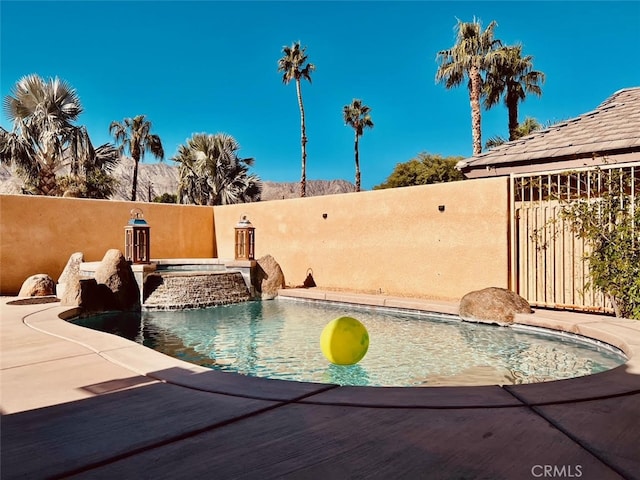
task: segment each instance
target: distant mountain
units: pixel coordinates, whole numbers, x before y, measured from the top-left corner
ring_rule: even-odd
[[[177,193],[178,177],[178,171],[176,166],[170,165],[166,162],[160,163],[140,163],[138,174],[138,185],[137,200],[142,201],[148,201],[165,193],[173,194]],[[355,192],[355,185],[345,180],[307,180],[307,196],[318,196],[352,192]],[[113,173],[119,183],[111,200],[130,200],[133,169],[133,159],[124,156]],[[299,182],[279,182],[263,181],[262,201],[295,198],[299,198]],[[15,194],[21,192],[22,181],[6,166],[0,164],[0,194]]]
[[[4,165],[0,164],[0,194],[12,194],[21,193],[21,189],[22,181],[18,177],[14,175],[11,169]]]
[[[176,194],[179,179],[177,167],[169,164],[168,162],[161,162],[157,163],[139,163],[138,177],[137,200],[142,201],[150,201],[154,198],[165,193]],[[134,160],[128,157],[123,157],[113,173],[119,184],[111,200],[129,200],[131,197],[131,191],[133,176]]]
[[[355,185],[345,180],[308,180],[307,183],[306,193],[308,197],[354,192],[355,190]],[[300,186],[299,182],[277,182],[263,181],[262,201],[283,199],[298,198],[300,191]]]

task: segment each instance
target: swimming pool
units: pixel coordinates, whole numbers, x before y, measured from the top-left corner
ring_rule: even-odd
[[[277,299],[270,301],[255,301],[203,309],[176,311],[147,311],[137,314],[106,314],[72,321],[77,324],[120,335],[171,356],[210,368],[253,376],[290,380],[362,386],[415,386],[516,384],[546,381],[583,376],[608,370],[624,363],[627,358],[614,347],[572,335],[540,330],[502,327],[461,322],[457,317],[323,303]],[[370,339],[369,352],[356,366],[333,366],[323,357],[319,344],[320,333],[329,321],[344,314],[355,317],[367,327]]]

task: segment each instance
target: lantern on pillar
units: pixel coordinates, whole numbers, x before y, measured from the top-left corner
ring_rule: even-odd
[[[255,257],[255,229],[245,214],[243,215],[235,228],[235,260],[253,260]]]
[[[135,264],[146,264],[150,263],[150,227],[144,219],[142,210],[135,208],[130,211],[131,218],[125,228],[125,259],[129,262]]]

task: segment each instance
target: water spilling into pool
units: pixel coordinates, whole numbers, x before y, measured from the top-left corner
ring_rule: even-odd
[[[377,309],[275,299],[263,302],[257,301],[204,309],[176,311],[145,311],[140,314],[109,314],[74,320],[76,324],[120,335],[171,356],[210,368],[253,376],[290,380],[365,386],[403,386],[521,384],[584,376],[608,370],[625,362],[626,358],[612,347],[566,335],[525,331],[519,329],[465,323],[456,318]],[[338,366],[330,364],[320,350],[319,339],[324,326],[333,319],[347,314],[358,319],[367,327],[370,338],[369,350],[363,360],[352,366]]]

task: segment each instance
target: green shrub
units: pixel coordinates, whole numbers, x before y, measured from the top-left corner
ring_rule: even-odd
[[[610,300],[614,308],[616,316],[629,318],[640,319],[640,179],[637,170],[616,168],[611,170],[597,169],[587,175],[581,186],[582,192],[590,191],[590,198],[578,197],[565,187],[560,199],[562,207],[561,217],[568,221],[572,231],[577,237],[585,240],[589,251],[585,256],[589,263],[589,273],[590,283]],[[571,187],[572,181],[566,182]]]

